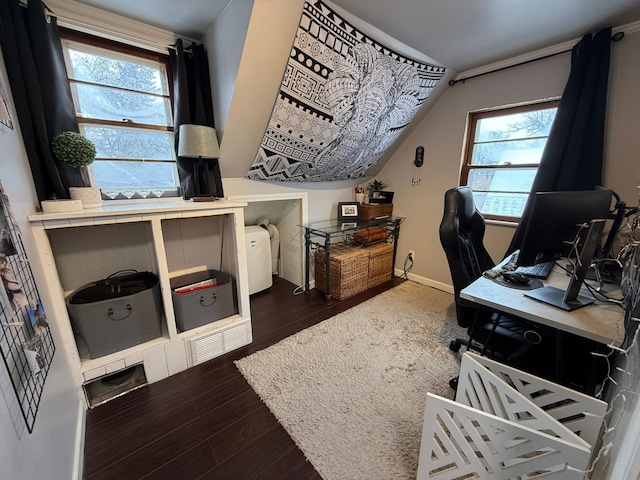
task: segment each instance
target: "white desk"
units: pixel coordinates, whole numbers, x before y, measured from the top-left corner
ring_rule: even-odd
[[[460,297],[464,299],[490,308],[494,310],[529,320],[605,344],[621,345],[624,335],[624,328],[623,324],[624,310],[615,304],[599,302],[568,312],[524,296],[525,290],[506,287],[486,278],[482,277],[461,291]],[[565,289],[570,278],[556,266],[543,284]]]
[[[581,391],[590,395],[594,394],[598,383],[602,380],[597,373],[596,356],[580,356],[581,360],[574,358],[573,343],[562,332],[570,333],[602,345],[621,345],[624,335],[624,310],[615,304],[599,302],[571,311],[566,311],[525,296],[526,290],[508,287],[486,278],[482,277],[461,291],[460,297],[467,300],[505,314],[522,318],[555,329],[555,349],[554,372],[543,376],[552,377],[553,381]],[[555,267],[543,284],[565,289],[570,278],[559,268]],[[594,343],[594,349],[598,351],[607,351],[606,347],[598,348]],[[583,286],[581,293],[589,295]],[[568,348],[563,347],[568,340]]]

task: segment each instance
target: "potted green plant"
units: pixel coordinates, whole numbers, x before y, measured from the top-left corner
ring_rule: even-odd
[[[386,183],[376,179],[374,179],[368,184],[367,188],[368,194],[369,192],[369,197],[378,197],[380,196],[380,192],[384,190],[388,185]]]
[[[55,136],[52,141],[52,153],[61,161],[72,167],[79,169],[79,173],[82,181],[82,186],[73,186],[69,188],[69,192],[72,199],[77,200],[81,200],[84,208],[90,208],[99,207],[102,203],[100,190],[96,187],[92,187],[86,176],[86,167],[90,165],[95,160],[96,154],[96,149],[94,144],[88,139],[77,132],[69,131],[63,131]]]

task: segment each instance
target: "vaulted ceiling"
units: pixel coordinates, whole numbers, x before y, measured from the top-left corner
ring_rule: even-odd
[[[585,33],[594,32],[605,26],[619,26],[640,21],[640,0],[546,0],[506,2],[502,0],[333,0],[333,3],[378,28],[387,34],[454,70],[460,72],[501,60],[579,38]],[[82,3],[88,4],[170,30],[193,39],[200,39],[230,2],[260,2],[264,0],[78,0]]]

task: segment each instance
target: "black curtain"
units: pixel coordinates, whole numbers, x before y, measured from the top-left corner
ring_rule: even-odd
[[[78,132],[78,128],[55,17],[47,11],[45,5],[39,0],[29,0],[27,7],[21,6],[19,0],[0,0],[0,41],[19,123],[39,201],[54,197],[69,198],[67,187],[84,184],[79,170],[63,163],[53,156],[50,147],[53,136],[65,130]]]
[[[610,56],[611,28],[607,27],[594,35],[588,33],[573,47],[571,57],[571,71],[558,108],[525,209],[508,250],[507,255],[520,247],[524,234],[524,230],[527,223],[529,206],[534,192],[589,190],[602,183],[605,118]]]
[[[209,71],[207,56],[203,45],[194,43],[185,48],[181,39],[178,39],[174,48],[169,48],[171,66],[173,71],[175,148],[177,153],[179,138],[179,127],[183,124],[194,124],[214,127],[214,120]],[[183,198],[188,199],[194,196],[193,171],[193,159],[178,157],[177,163],[181,187],[183,191]],[[209,183],[212,195],[219,198],[224,196],[221,173],[218,159],[207,160],[209,171]]]

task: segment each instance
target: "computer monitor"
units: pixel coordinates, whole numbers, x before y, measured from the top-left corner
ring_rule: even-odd
[[[593,298],[579,295],[579,291],[591,262],[602,239],[602,234],[611,203],[612,191],[598,186],[595,190],[577,191],[537,192],[532,199],[527,223],[517,262],[518,266],[528,266],[570,255],[575,238],[579,238],[579,256],[566,291],[548,286],[528,291],[525,295],[566,310],[570,311],[593,302]]]

